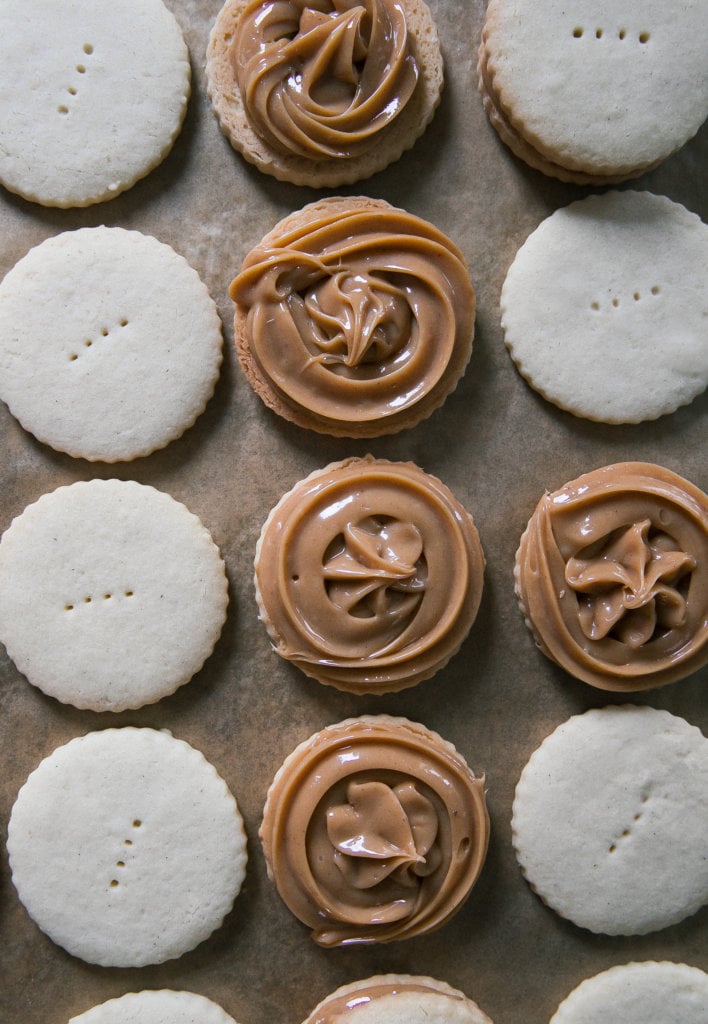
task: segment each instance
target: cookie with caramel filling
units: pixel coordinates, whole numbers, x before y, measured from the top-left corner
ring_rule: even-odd
[[[265,521],[255,553],[255,588],[261,617],[278,654],[321,683],[358,694],[395,692],[414,685],[436,674],[458,650],[476,618],[483,589],[484,555],[473,519],[444,484],[411,463],[391,462],[367,456],[334,463],[302,480],[281,498]]]
[[[474,331],[475,295],[465,258],[450,239],[431,223],[378,199],[335,197],[312,203],[279,222],[247,256],[229,291],[235,305],[234,335],[241,368],[252,387],[270,409],[299,426],[335,436],[370,437],[394,433],[417,424],[438,408],[455,388],[470,359]]]
[[[704,0],[684,0],[678,18],[674,9],[657,0],[642,0],[641,5],[628,5],[622,0],[579,0],[571,5],[555,0],[540,0],[530,6],[525,0],[488,0],[478,58],[479,85],[485,109],[500,138],[516,156],[544,174],[581,185],[604,185],[636,177],[654,168],[693,137],[708,115],[708,71],[704,55],[708,44],[708,22]]]
[[[642,463],[620,463],[593,470],[541,498],[520,541],[515,568],[516,593],[526,621],[541,651],[572,675],[600,689],[620,692],[641,691],[682,679],[708,662],[708,497],[693,484],[664,467]]]
[[[483,779],[476,776],[453,745],[421,724],[386,715],[352,718],[325,728],[304,741],[286,758],[269,788],[260,833],[269,874],[289,910],[310,929],[313,940],[322,947],[391,942],[429,933],[441,927],[463,906],[483,867],[490,834]]]
[[[443,83],[443,63],[438,35],[430,10],[421,0],[227,0],[210,33],[206,64],[208,93],[222,130],[244,158],[277,179],[314,187],[334,187],[367,178],[399,158],[426,129],[439,102]]]

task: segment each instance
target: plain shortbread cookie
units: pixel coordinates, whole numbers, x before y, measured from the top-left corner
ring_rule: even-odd
[[[4,0],[0,12],[0,65],[4,70],[0,87],[0,181],[11,191],[46,206],[81,207],[115,197],[153,169],[167,155],[182,126],[190,90],[190,58],[178,22],[160,0],[58,0]]]
[[[74,456],[111,463],[146,455],[180,436],[199,416],[212,396],[222,361],[222,326],[213,300],[195,270],[169,246],[152,237],[120,228],[98,227],[65,232],[34,247],[9,271],[0,285],[0,396],[23,426],[45,444]]]
[[[705,1024],[708,1019],[708,975],[698,968],[681,963],[665,961],[645,961],[616,966],[582,982],[560,1005],[549,1024],[606,1024],[610,1021],[617,1021],[623,1024],[646,1024],[651,1021],[663,1024]]]
[[[198,750],[162,731],[129,727],[90,733],[59,747],[32,772],[16,798],[8,828],[8,847],[13,883],[30,917],[51,939],[73,955],[102,966],[137,967],[171,960],[194,948],[220,926],[239,892],[246,868],[246,838],[237,804],[224,781]]]
[[[214,1002],[192,992],[161,989],[134,992],[107,1001],[71,1018],[68,1024],[235,1024],[233,1018]]]
[[[670,199],[645,192],[617,191],[587,197],[554,212],[536,228],[519,250],[507,274],[501,293],[501,319],[507,347],[518,369],[529,385],[551,402],[580,417],[610,423],[637,422],[654,419],[692,401],[708,385],[708,228],[698,217]]]
[[[669,713],[646,706],[623,705],[594,709],[561,724],[532,755],[517,785],[512,818],[513,843],[522,872],[533,889],[556,913],[593,932],[614,935],[639,935],[667,927],[698,911],[708,900],[708,743],[698,728]]]
[[[223,561],[208,531],[186,507],[165,493],[133,481],[95,480],[62,487],[41,497],[13,521],[0,540],[0,638],[18,669],[37,687],[61,701],[85,709],[118,711],[156,702],[190,680],[211,653],[225,621],[228,601],[227,581]]]

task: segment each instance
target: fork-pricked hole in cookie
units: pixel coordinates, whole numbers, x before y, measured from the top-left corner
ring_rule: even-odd
[[[643,818],[645,806],[649,801],[650,794],[649,789],[645,787],[641,792],[640,797],[640,807],[635,812],[632,819],[632,824],[626,827],[619,836],[608,846],[608,853],[612,854],[616,853],[623,843],[630,839],[633,833],[633,830]]]
[[[122,848],[113,866],[115,870],[112,878],[109,883],[109,888],[116,889],[125,882],[125,874],[127,867],[126,857],[129,855],[134,856],[134,839],[127,837],[123,839],[121,844]],[[137,817],[132,819],[130,826],[131,831],[134,836],[143,825],[143,820]]]
[[[57,112],[62,115],[68,115],[70,112],[70,108],[67,104],[70,100],[59,104],[57,107]],[[71,84],[64,90],[68,96],[72,99],[78,95],[78,90],[75,85]],[[90,56],[94,53],[94,46],[89,41],[83,44],[82,50],[85,55]],[[87,71],[87,66],[82,62],[78,62],[74,69],[77,74],[84,75]]]
[[[648,291],[643,291],[639,289],[634,290],[631,295],[612,295],[609,304],[603,303],[599,300],[595,299],[590,303],[590,309],[594,312],[600,312],[607,309],[617,309],[628,302],[638,303],[647,298],[659,296],[661,289],[659,285],[652,285]]]
[[[572,38],[577,40],[585,37],[592,38],[596,40],[608,39],[616,39],[620,41],[625,41],[634,37],[639,44],[646,44],[651,39],[650,32],[644,30],[634,33],[629,32],[625,27],[620,27],[615,30],[608,30],[603,26],[598,26],[593,29],[587,29],[583,26],[577,25],[572,30]]]
[[[87,594],[79,600],[67,600],[64,605],[64,612],[75,612],[80,605],[88,606],[99,602],[106,603],[122,598],[127,600],[133,598],[135,594],[134,590],[130,589],[118,590],[120,591],[108,590],[102,591],[99,596]]]
[[[112,328],[105,325],[101,327],[97,337],[87,337],[79,347],[69,353],[69,361],[73,362],[77,360],[82,351],[92,348],[96,344],[98,340],[105,339],[114,338],[121,328],[128,326],[129,321],[127,317],[122,316]]]

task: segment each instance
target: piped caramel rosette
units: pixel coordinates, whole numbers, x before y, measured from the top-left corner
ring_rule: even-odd
[[[516,560],[516,591],[528,625],[543,653],[577,678],[604,690],[639,691],[673,682],[693,672],[708,662],[708,497],[695,486],[666,468],[644,463],[626,463],[607,466],[588,473],[541,499],[522,537]]]
[[[314,203],[282,220],[248,256],[229,291],[235,305],[235,338],[241,367],[254,389],[272,410],[303,427],[339,436],[373,437],[411,427],[439,407],[456,385],[470,357],[474,329],[475,297],[464,258],[448,237],[431,224],[385,202],[361,197],[349,199],[337,197]]]
[[[492,1024],[490,1018],[470,999],[462,992],[439,980],[428,976],[385,974],[372,977],[341,986],[320,1002],[303,1024],[360,1024],[411,1024]]]
[[[373,149],[379,135],[408,103],[418,80],[418,67],[409,47],[405,13],[399,0],[252,0],[242,12],[230,49],[241,96],[250,122],[267,143],[282,152],[312,159],[345,159]]]
[[[297,747],[279,769],[268,792],[260,834],[270,877],[289,910],[312,931],[313,941],[325,947],[400,940],[436,930],[460,909],[481,872],[488,844],[489,826],[482,778],[476,778],[464,760],[451,744],[418,723],[382,715],[350,719],[324,729]]]
[[[399,157],[426,128],[439,101],[443,77],[443,65],[437,33],[429,10],[423,0],[227,0],[212,29],[207,55],[208,91],[221,126],[237,150],[267,173],[300,184],[331,187],[367,177]]]
[[[260,614],[278,654],[320,682],[356,693],[382,693],[405,689],[431,676],[446,664],[463,642],[478,612],[483,587],[484,557],[474,521],[445,485],[413,464],[376,460],[370,456],[334,463],[302,480],[279,501],[264,524],[256,550],[255,583]]]

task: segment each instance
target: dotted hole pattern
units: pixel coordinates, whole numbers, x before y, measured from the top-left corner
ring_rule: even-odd
[[[594,300],[590,303],[590,307],[593,312],[600,312],[603,308],[618,309],[622,304],[622,298],[616,295],[611,298],[609,305],[604,306],[600,301]],[[631,301],[637,303],[641,301],[644,296],[639,290],[632,292]],[[649,295],[655,297],[660,294],[661,290],[660,285],[653,285],[649,290]]]
[[[114,337],[119,327],[123,328],[127,326],[129,322],[126,317],[122,317],[115,326],[111,328],[104,326],[101,328],[99,338],[105,338]],[[81,354],[92,347],[97,339],[91,338],[86,338],[79,350],[70,352],[68,361],[73,362],[77,360]]]
[[[632,825],[624,829],[619,837],[613,840],[608,849],[608,854],[615,854],[624,842],[625,843],[630,839],[633,830],[641,820],[643,816],[643,809],[649,800],[649,793],[646,789],[641,796],[641,807],[634,813]]]
[[[109,591],[104,592],[99,598],[91,595],[86,595],[82,601],[67,601],[64,605],[64,611],[68,613],[76,610],[82,605],[90,605],[97,601],[109,602],[120,598],[129,599],[134,596],[134,590],[126,589],[120,593],[116,593]]]
[[[573,39],[580,39],[587,35],[598,40],[605,38],[614,38],[623,41],[634,36],[640,44],[645,44],[649,42],[650,38],[650,32],[643,30],[637,33],[629,33],[623,26],[613,31],[607,31],[602,27],[598,27],[593,30],[585,28],[581,26],[576,26],[572,32]]]
[[[57,112],[62,115],[68,115],[70,111],[71,98],[57,105]],[[68,97],[73,98],[78,95],[78,87],[73,82],[66,87],[66,93]],[[93,44],[89,42],[84,42],[82,49],[82,53],[90,58],[94,52],[94,48]],[[84,75],[87,71],[87,63],[80,62],[75,65],[74,72],[78,75]]]
[[[121,874],[126,870],[126,861],[122,858],[126,857],[126,853],[121,852],[119,859],[117,859],[114,865],[117,870],[115,874],[111,879],[109,883],[109,888],[114,889],[118,889],[122,883]],[[137,831],[142,828],[143,824],[141,819],[135,818],[131,824],[131,835],[134,836]],[[134,838],[125,838],[122,843],[123,847],[130,848],[134,846]]]

